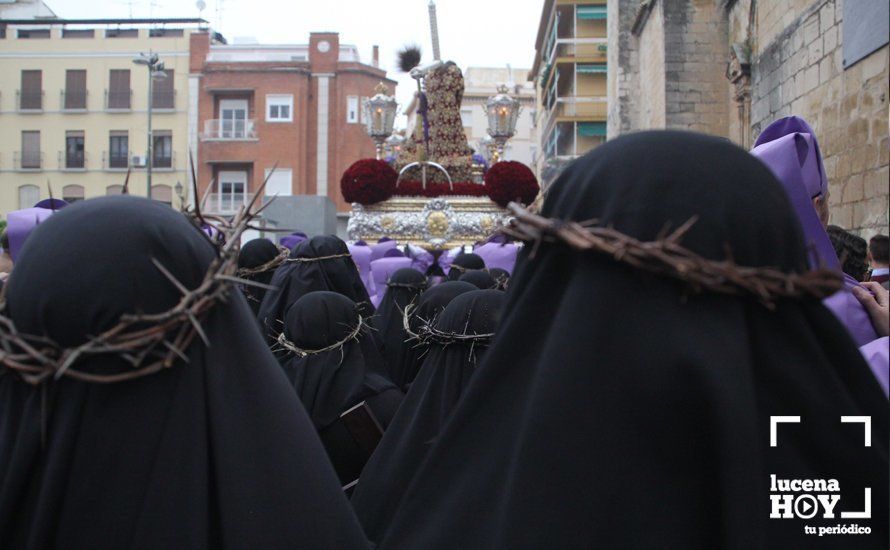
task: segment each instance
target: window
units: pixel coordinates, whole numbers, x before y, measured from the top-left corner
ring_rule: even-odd
[[[124,28],[122,29],[109,29],[105,31],[105,38],[138,38],[138,29],[132,28]]]
[[[87,90],[86,87],[86,70],[66,70],[66,88],[64,94],[63,108],[67,110],[81,110],[86,109]]]
[[[65,168],[70,169],[83,169],[85,165],[84,140],[84,131],[66,131]]]
[[[468,108],[462,108],[460,111],[461,121],[463,127],[472,127],[472,110]]]
[[[172,29],[156,28],[149,30],[149,37],[153,38],[156,37],[181,37],[185,35],[183,29]]]
[[[293,119],[293,95],[266,95],[267,112],[266,119],[269,122],[291,122]]]
[[[273,173],[271,169],[266,169],[265,176],[268,180],[263,193],[267,196],[290,196],[293,194],[292,187],[292,170],[288,169],[276,168]]]
[[[173,109],[175,105],[174,74],[174,70],[170,69],[162,71],[165,76],[161,77],[160,75],[152,78],[152,108],[157,109]]]
[[[151,197],[152,199],[163,203],[172,208],[172,188],[168,185],[159,184],[161,185],[153,185],[151,189]]]
[[[40,189],[35,185],[23,185],[18,188],[19,205],[19,209],[31,208],[40,201]]]
[[[243,139],[247,137],[250,129],[250,124],[247,119],[249,106],[247,99],[223,99],[219,101],[220,123],[218,129],[218,133],[215,137],[221,139]]]
[[[234,213],[244,204],[247,185],[247,171],[220,171],[218,175],[217,194],[212,206],[216,207],[218,213]]]
[[[152,166],[156,168],[172,168],[172,133],[169,131],[157,131],[153,133],[152,154]]]
[[[131,108],[130,69],[112,69],[109,73],[109,88],[106,100],[106,105],[108,109],[122,109],[127,110]]]
[[[93,38],[95,35],[95,29],[62,29],[62,38]]]
[[[42,99],[43,95],[42,86],[42,70],[23,70],[21,73],[21,86],[19,108],[25,110],[38,110],[42,109]]]
[[[110,168],[124,169],[128,167],[129,159],[128,131],[112,131],[109,136],[109,147],[107,161],[107,167]]]
[[[347,96],[347,123],[353,124],[359,122],[359,96]]]
[[[20,39],[50,39],[50,29],[19,29],[16,36]]]
[[[40,135],[40,131],[22,131],[22,147],[20,165],[21,169],[37,169],[41,168],[41,164]]]
[[[84,190],[83,186],[79,185],[67,185],[62,188],[63,199],[70,204],[84,199]]]
[[[123,193],[123,185],[109,185],[106,189],[106,195],[119,195]]]

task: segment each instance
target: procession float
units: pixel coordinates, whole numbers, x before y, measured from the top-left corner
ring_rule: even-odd
[[[364,102],[366,130],[377,146],[376,159],[360,159],[344,172],[341,181],[343,198],[353,206],[346,231],[350,240],[372,242],[388,238],[404,245],[413,245],[434,253],[487,240],[510,218],[505,206],[512,201],[530,205],[540,190],[532,169],[522,163],[503,160],[504,146],[514,134],[521,108],[518,100],[510,96],[504,85],[484,105],[490,138],[487,151],[474,151],[469,145],[459,113],[465,85],[462,72],[454,62],[440,60],[434,4],[430,2],[430,17],[434,62],[420,66],[421,52],[417,46],[408,46],[399,52],[399,67],[416,81],[417,89],[412,106],[416,113],[416,122],[405,137],[393,133],[398,104],[383,84],[378,85],[375,95]]]

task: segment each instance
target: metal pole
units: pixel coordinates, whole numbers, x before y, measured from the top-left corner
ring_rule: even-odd
[[[148,89],[147,122],[148,126],[147,135],[148,140],[146,165],[147,183],[147,197],[151,199],[152,175],[152,103],[153,99],[152,86],[153,82],[152,78],[154,67],[150,62],[147,66],[148,71]]]

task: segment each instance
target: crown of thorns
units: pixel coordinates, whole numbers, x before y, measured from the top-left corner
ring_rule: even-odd
[[[412,303],[403,310],[403,326],[409,341],[413,341],[420,345],[428,345],[433,344],[441,346],[446,346],[459,343],[473,346],[478,345],[487,345],[494,338],[494,333],[475,334],[440,330],[435,327],[436,319],[424,319],[417,317],[419,324],[416,330],[411,328],[410,319],[417,307]]]
[[[611,256],[615,260],[641,270],[651,272],[678,280],[696,292],[707,291],[725,294],[753,296],[769,308],[773,308],[776,300],[784,298],[799,299],[810,298],[821,299],[833,294],[842,288],[843,280],[840,274],[832,270],[820,268],[802,273],[788,273],[770,267],[747,267],[736,264],[727,250],[727,260],[719,261],[709,260],[680,245],[680,241],[698,219],[693,217],[669,234],[664,230],[657,240],[643,242],[609,227],[594,226],[595,221],[582,223],[545,218],[530,212],[517,203],[509,203],[508,209],[514,217],[501,231],[512,237],[534,245],[529,255],[534,258],[541,244],[545,242],[559,242],[579,251],[592,251]]]
[[[278,351],[285,350],[294,354],[301,358],[319,354],[339,349],[341,352],[341,361],[343,352],[342,348],[350,341],[358,341],[361,334],[368,327],[362,316],[358,314],[357,324],[346,337],[328,346],[317,349],[307,349],[301,348],[287,338],[283,332],[278,335],[276,341],[280,348],[272,351]]]
[[[200,323],[217,304],[226,300],[236,284],[266,288],[272,287],[236,276],[240,238],[243,232],[252,227],[251,222],[269,203],[252,212],[258,197],[262,197],[265,181],[249,202],[222,226],[213,226],[226,237],[220,243],[213,243],[218,254],[210,263],[200,283],[193,289],[188,288],[157,260],[152,258],[153,264],[181,294],[179,301],[166,311],[154,314],[130,313],[122,315],[115,326],[74,347],[62,347],[48,337],[26,334],[19,331],[12,320],[4,314],[5,300],[0,301],[0,366],[18,373],[25,382],[35,385],[65,377],[95,383],[112,383],[146,376],[172,366],[178,360],[190,362],[185,351],[197,336],[209,347],[211,343]],[[122,372],[106,373],[89,372],[76,367],[79,360],[96,355],[115,355],[131,366]],[[196,217],[204,224],[214,225],[196,209]]]
[[[291,251],[285,247],[279,246],[279,253],[272,259],[258,266],[251,268],[239,268],[236,273],[237,276],[243,278],[274,270],[286,261]]]

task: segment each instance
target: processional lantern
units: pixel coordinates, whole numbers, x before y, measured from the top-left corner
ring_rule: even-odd
[[[503,157],[504,148],[508,140],[514,136],[517,122],[521,109],[520,101],[508,95],[509,90],[504,84],[497,88],[498,93],[487,100],[485,107],[488,124],[487,132],[492,139],[495,145],[494,162],[499,162]]]
[[[376,95],[364,101],[366,131],[376,144],[376,157],[379,161],[383,156],[383,149],[385,141],[392,135],[398,104],[395,97],[388,95],[388,88],[381,82],[375,89]]]

